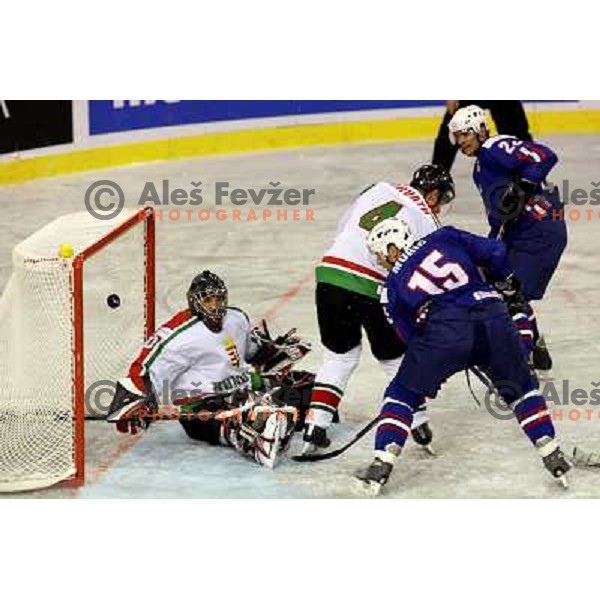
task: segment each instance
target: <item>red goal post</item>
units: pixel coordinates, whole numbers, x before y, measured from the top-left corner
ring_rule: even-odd
[[[145,340],[153,334],[155,325],[155,216],[152,207],[140,210],[126,210],[110,221],[98,220],[88,213],[76,213],[59,217],[16,246],[13,252],[13,273],[0,299],[0,491],[24,491],[57,485],[80,486],[85,482],[85,414],[104,415],[109,407],[92,404],[88,393],[96,382],[114,382],[127,373],[127,367]],[[71,257],[57,251],[65,246],[73,251]]]
[[[84,268],[87,261],[125,233],[143,223],[145,228],[146,263],[145,268],[145,313],[144,338],[148,340],[154,332],[155,328],[155,216],[153,208],[147,208],[140,211],[102,238],[78,254],[73,261],[73,309],[74,398],[75,474],[72,478],[64,481],[62,485],[82,486],[85,481],[85,403],[84,336],[83,312],[84,308]]]

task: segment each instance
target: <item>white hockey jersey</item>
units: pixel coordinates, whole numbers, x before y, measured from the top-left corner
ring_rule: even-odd
[[[222,330],[216,334],[207,328],[203,321],[187,310],[180,312],[159,328],[147,342],[129,369],[129,377],[139,391],[144,393],[144,377],[149,377],[155,393],[163,405],[169,405],[178,396],[192,396],[210,392],[228,391],[248,385],[250,381],[249,365],[246,361],[255,353],[256,347],[250,337],[251,326],[248,318],[241,310],[229,307],[225,316]]]
[[[371,297],[378,298],[378,288],[387,275],[387,271],[378,265],[375,258],[368,251],[366,241],[370,231],[382,220],[394,216],[400,216],[408,222],[416,238],[419,239],[439,228],[440,224],[420,193],[408,185],[397,185],[384,182],[379,182],[365,190],[354,202],[339,222],[333,243],[322,258],[316,270],[317,281],[332,284]]]

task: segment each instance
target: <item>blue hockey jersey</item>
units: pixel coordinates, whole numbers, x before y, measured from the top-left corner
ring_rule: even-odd
[[[502,302],[502,297],[482,276],[479,268],[484,268],[493,280],[504,280],[512,273],[508,265],[505,245],[499,241],[478,236],[447,226],[428,235],[414,244],[396,263],[386,279],[381,295],[381,301],[388,318],[402,338],[407,342],[414,334],[424,310],[439,305],[474,307],[486,303]]]
[[[488,139],[479,150],[473,173],[473,179],[483,199],[485,205],[489,223],[493,232],[497,232],[502,224],[500,216],[499,204],[510,182],[521,179],[536,185],[535,195],[541,194],[543,190],[543,185],[549,173],[558,161],[556,154],[548,147],[536,142],[523,141],[509,135],[498,135]],[[545,207],[542,218],[551,218],[549,207]],[[539,215],[533,214],[538,219]]]

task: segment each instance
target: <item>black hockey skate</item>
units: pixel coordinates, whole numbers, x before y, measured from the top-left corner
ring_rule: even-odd
[[[383,461],[379,458],[375,458],[368,468],[357,471],[354,477],[360,484],[363,490],[372,496],[376,496],[380,494],[382,488],[387,482],[393,469],[393,464],[388,462]]]
[[[331,440],[328,438],[326,429],[313,424],[306,424],[305,431],[303,438],[304,446],[302,454],[312,454],[320,449],[324,449],[330,446]]]
[[[568,481],[565,475],[571,470],[571,465],[563,452],[557,444],[555,440],[545,437],[538,441],[536,445],[541,456],[545,467],[555,479],[559,481],[566,489],[568,486]]]
[[[532,363],[536,371],[550,371],[553,365],[552,358],[547,347],[544,337],[540,336],[535,345],[532,351]]]
[[[433,434],[429,422],[425,422],[420,425],[416,427],[411,430],[411,434],[414,442],[428,452],[431,456],[437,456],[432,446]]]

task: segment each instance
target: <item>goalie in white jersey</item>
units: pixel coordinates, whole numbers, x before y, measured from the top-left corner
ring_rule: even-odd
[[[312,374],[289,370],[290,365],[306,354],[310,347],[291,331],[274,341],[267,333],[252,328],[244,311],[229,306],[227,289],[222,279],[209,271],[204,271],[193,280],[187,295],[189,308],[180,312],[159,328],[147,342],[130,367],[128,377],[119,381],[107,420],[116,424],[118,431],[134,433],[147,427],[165,409],[176,408],[179,412],[179,421],[189,437],[215,445],[225,443],[271,467],[288,448],[301,407],[300,396],[288,393],[293,389],[312,384]]]
[[[384,219],[401,215],[419,240],[439,227],[438,215],[443,205],[453,201],[455,193],[452,177],[441,167],[427,163],[416,170],[409,185],[396,185],[385,182],[380,182],[366,189],[354,202],[339,222],[334,241],[316,268],[316,303],[320,335],[323,348],[323,362],[316,376],[304,438],[304,453],[310,453],[330,445],[326,431],[336,414],[349,380],[360,360],[362,332],[364,328],[373,354],[390,378],[396,374],[405,347],[394,328],[387,320],[379,301],[379,288],[388,273],[378,265],[367,249],[366,240],[371,230]],[[424,406],[415,416],[413,424],[413,438],[422,446],[429,447],[432,436]]]

